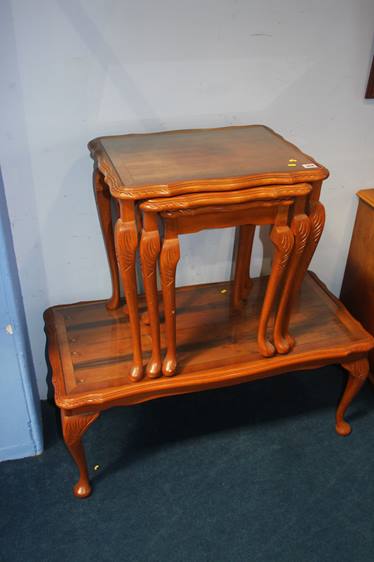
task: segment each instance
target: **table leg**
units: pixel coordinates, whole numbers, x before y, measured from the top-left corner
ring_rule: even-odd
[[[143,222],[143,228],[140,246],[140,252],[144,286],[148,312],[148,320],[151,328],[152,346],[152,355],[147,365],[146,372],[150,378],[157,378],[161,373],[161,355],[160,332],[159,307],[157,285],[157,262],[160,252],[160,238],[156,216],[152,213],[144,213]]]
[[[253,241],[256,225],[247,224],[239,227],[239,236],[236,255],[234,281],[232,291],[232,305],[234,309],[240,309],[242,305],[242,301],[247,299],[252,283],[249,274],[250,263],[252,251]]]
[[[285,344],[289,350],[293,348],[295,344],[294,338],[289,334],[288,329],[293,303],[300,290],[303,280],[315,251],[322,234],[325,221],[325,210],[323,204],[317,200],[310,203],[309,215],[310,225],[310,234],[304,251],[301,253],[298,267],[294,277],[292,297],[286,307],[282,321],[282,330],[283,338],[287,343]],[[281,344],[280,349],[283,348]]]
[[[65,411],[61,409],[61,416],[63,435],[64,441],[69,451],[79,470],[79,479],[73,489],[74,495],[80,498],[84,498],[90,495],[92,489],[89,481],[87,465],[82,439],[86,431],[99,416],[99,412],[83,415],[67,415]]]
[[[270,357],[275,354],[275,349],[273,345],[267,337],[267,327],[270,315],[272,310],[279,285],[280,285],[291,254],[294,242],[294,237],[291,229],[287,226],[279,226],[275,225],[272,230],[270,237],[275,247],[275,254],[273,261],[272,268],[267,287],[259,320],[258,337],[257,339],[260,353],[265,357]]]
[[[369,373],[369,363],[367,358],[357,360],[341,364],[348,372],[348,380],[342,397],[337,409],[336,416],[336,430],[339,435],[345,436],[351,434],[351,427],[349,423],[344,420],[344,415],[348,407],[363,385]]]
[[[112,289],[112,295],[106,304],[107,310],[114,310],[120,308],[120,297],[119,274],[116,258],[112,219],[111,198],[109,188],[105,182],[103,174],[95,167],[93,175],[93,180],[97,209],[102,231],[105,246],[110,270]]]
[[[134,202],[130,201],[126,201],[120,200],[120,216],[116,223],[115,230],[115,235],[116,251],[119,268],[122,278],[127,305],[133,349],[133,362],[129,376],[130,380],[137,381],[143,377],[143,365],[141,343],[140,321],[139,320],[137,291],[135,261],[136,263],[136,252],[138,245],[138,231],[135,216]]]
[[[289,265],[287,269],[286,277],[276,315],[274,329],[274,343],[278,353],[284,354],[289,352],[294,341],[288,333],[290,317],[290,312],[299,288],[296,283],[302,257],[307,244],[310,233],[310,221],[308,216],[304,214],[298,214],[293,217],[291,225],[291,229],[294,235],[294,245]]]
[[[176,269],[180,256],[180,250],[178,236],[171,226],[165,220],[165,236],[161,251],[160,262],[160,266],[164,306],[166,341],[167,352],[163,362],[162,371],[165,376],[171,376],[175,374],[177,364],[176,351],[176,312],[175,289],[175,281]]]

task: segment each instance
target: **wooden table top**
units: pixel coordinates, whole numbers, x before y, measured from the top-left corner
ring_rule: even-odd
[[[325,179],[328,175],[328,170],[268,127],[261,125],[252,125],[205,129],[183,130],[154,133],[101,137],[93,140],[88,145],[92,155],[104,175],[113,195],[117,197],[131,199],[145,199],[149,197],[167,196],[198,191],[228,190],[247,186],[311,182]]]
[[[56,402],[59,407],[89,412],[91,405],[106,407],[118,404],[132,404],[163,396],[186,393],[221,386],[227,386],[288,371],[312,368],[332,363],[338,363],[366,352],[374,346],[374,340],[357,321],[353,319],[341,303],[331,295],[316,277],[309,273],[305,279],[298,304],[291,319],[291,331],[298,342],[291,353],[267,358],[260,357],[256,340],[259,314],[267,281],[266,277],[255,279],[246,307],[240,315],[231,314],[229,282],[178,288],[176,296],[178,313],[177,317],[178,371],[176,377],[162,377],[158,379],[145,379],[135,383],[128,380],[128,373],[132,360],[132,347],[128,319],[122,308],[115,311],[108,311],[103,301],[58,306],[48,309],[45,314],[49,356],[52,368]],[[142,324],[142,336],[145,360],[151,355],[151,341],[149,326]],[[146,310],[143,295],[140,300],[140,310]],[[165,345],[164,327],[162,323],[162,345]]]

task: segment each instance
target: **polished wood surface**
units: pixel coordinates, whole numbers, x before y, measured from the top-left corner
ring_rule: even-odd
[[[164,220],[165,239],[162,246],[160,263],[167,337],[167,351],[162,368],[163,375],[170,376],[174,374],[177,366],[176,339],[175,281],[176,269],[180,256],[178,235],[196,232],[203,229],[235,226],[248,227],[248,225],[273,224],[271,240],[276,248],[268,288],[265,294],[258,330],[258,345],[263,356],[268,357],[276,353],[288,353],[296,343],[289,333],[290,312],[304,276],[322,233],[325,217],[323,205],[315,198],[319,196],[311,185],[303,183],[290,186],[278,185],[237,190],[226,192],[190,194],[168,198],[150,199],[140,204],[145,223],[150,222],[149,216],[158,213]],[[161,246],[154,217],[152,235],[157,243],[146,246],[146,241],[150,241],[150,232],[142,241],[142,257],[148,264],[153,263],[154,272],[145,278],[145,289],[148,302],[152,308],[149,315],[153,335],[159,330],[158,305],[154,296],[156,292],[156,269],[157,255]],[[236,267],[232,299],[234,309],[240,307],[240,294],[244,294],[248,288],[248,260],[251,252],[241,242],[238,249],[237,263],[244,265]],[[274,328],[274,344],[267,335],[268,320],[276,298],[280,291],[280,302]],[[156,361],[152,355],[147,368],[155,377],[159,375],[160,337],[154,336]],[[293,221],[289,227],[290,214],[286,208],[282,210],[281,206],[292,206]],[[305,201],[310,194],[312,200]],[[286,281],[282,287],[283,277]],[[147,256],[148,251],[153,255]]]
[[[293,244],[287,273],[284,285],[280,293],[277,313],[274,325],[274,334],[273,336],[275,349],[279,353],[287,353],[291,350],[295,343],[294,339],[289,333],[289,326],[290,316],[293,304],[299,292],[299,287],[296,282],[301,266],[301,261],[310,236],[311,225],[309,217],[305,213],[305,202],[304,198],[298,198],[293,208],[293,215],[290,228],[293,238]]]
[[[55,392],[55,400],[61,411],[64,440],[79,471],[79,478],[73,489],[76,497],[85,498],[92,492],[82,441],[83,435],[103,410],[115,406],[135,404],[157,398],[238,384],[296,370],[309,369],[332,363],[341,363],[348,373],[347,385],[336,412],[336,432],[341,435],[348,435],[352,429],[344,417],[346,410],[366,379],[368,372],[367,352],[374,346],[374,340],[314,275],[309,273],[303,284],[300,297],[292,317],[292,325],[297,342],[291,354],[262,358],[258,351],[256,339],[260,308],[267,283],[267,278],[255,279],[246,304],[240,314],[233,314],[228,290],[229,282],[180,288],[176,293],[178,347],[180,359],[177,376],[154,379],[150,376],[134,384],[127,377],[132,368],[132,342],[128,317],[122,309],[108,310],[105,300],[52,307],[45,312],[48,352]],[[152,348],[149,327],[142,324],[145,358],[150,357]],[[145,308],[144,297],[140,297],[140,310]],[[161,342],[165,347],[165,335],[162,329]]]
[[[144,216],[142,237],[140,247],[143,280],[147,305],[147,323],[150,327],[152,342],[152,354],[147,364],[146,372],[149,377],[155,378],[160,375],[162,366],[161,347],[160,332],[159,303],[157,285],[157,261],[159,257],[161,246],[160,236],[158,227],[157,218],[154,213],[149,213]]]
[[[255,233],[256,225],[247,224],[249,225],[243,225],[238,229],[237,236],[237,247],[234,247],[234,281],[231,294],[231,300],[233,308],[237,310],[241,308],[242,304],[248,297],[252,284],[250,276],[250,264],[252,253],[253,242]]]
[[[358,191],[359,203],[348,257],[341,292],[341,299],[350,311],[363,325],[370,333],[374,335],[374,188]],[[369,353],[371,372],[370,378],[374,384],[374,352]]]
[[[351,426],[344,418],[344,414],[351,401],[357,394],[365,382],[369,372],[369,364],[366,356],[353,361],[340,363],[348,371],[349,375],[344,392],[336,412],[336,429],[337,433],[343,436],[349,435],[351,432]]]
[[[136,260],[136,253],[138,246],[138,230],[134,212],[134,204],[130,201],[125,202],[120,201],[120,216],[116,223],[115,230],[115,240],[117,260],[125,292],[133,345],[133,364],[129,374],[131,380],[136,381],[140,380],[143,376],[143,370],[142,347],[140,331],[140,321],[138,311],[137,284],[135,264]]]
[[[278,215],[274,226],[271,232],[270,238],[275,248],[271,271],[260,314],[257,339],[260,353],[265,357],[270,357],[274,355],[276,350],[268,334],[268,327],[270,316],[273,310],[275,300],[283,281],[294,244],[294,238],[291,230],[287,223],[287,215],[284,208],[278,208]]]
[[[178,349],[180,358],[177,376],[172,378],[144,379],[135,384],[128,380],[128,372],[131,366],[132,345],[128,318],[122,310],[108,311],[104,301],[57,306],[47,310],[45,316],[56,401],[60,408],[89,410],[94,405],[105,409],[119,400],[124,404],[137,403],[161,396],[206,389],[215,385],[222,386],[302,368],[313,367],[336,362],[345,362],[370,350],[374,340],[310,272],[306,277],[291,320],[297,343],[291,354],[262,359],[257,347],[256,336],[261,305],[268,278],[256,278],[247,302],[240,315],[232,314],[229,294],[230,282],[177,288],[176,292]],[[145,359],[151,355],[151,340],[149,326],[141,325]],[[162,325],[161,334],[162,347],[165,348],[165,333]],[[143,295],[140,299],[140,310],[146,309]]]
[[[140,199],[169,196],[185,193],[227,190],[249,186],[267,185],[276,183],[285,184],[324,180],[328,175],[328,170],[269,128],[262,125],[252,125],[207,129],[200,129],[162,132],[150,134],[133,134],[99,138],[89,142],[89,149],[99,168],[104,175],[113,195],[120,198]]]
[[[193,209],[224,205],[235,205],[243,203],[255,202],[258,206],[259,202],[272,201],[276,201],[280,199],[290,199],[294,197],[300,197],[308,195],[312,190],[312,184],[304,183],[289,185],[279,185],[275,184],[264,187],[260,187],[247,189],[233,190],[226,192],[217,192],[201,193],[154,199],[150,198],[141,203],[140,207],[143,211],[154,212],[178,211]]]
[[[295,242],[291,262],[285,284],[280,298],[280,302],[274,328],[274,340],[278,353],[288,353],[295,344],[295,339],[289,332],[289,328],[290,316],[293,304],[298,294],[306,272],[308,268],[322,234],[325,222],[325,213],[324,206],[319,201],[311,200],[308,205],[307,215],[304,215],[302,208],[295,211],[291,227],[295,237]],[[312,192],[311,197],[316,194]]]
[[[108,256],[113,290],[110,300],[52,307],[44,314],[56,404],[60,407],[64,441],[79,471],[79,478],[74,488],[75,497],[86,498],[91,491],[82,438],[103,410],[116,406],[126,406],[158,398],[232,385],[296,370],[308,369],[339,362],[347,372],[347,384],[336,411],[336,432],[347,436],[352,429],[343,416],[368,375],[368,352],[374,347],[374,340],[312,273],[305,274],[323,230],[325,214],[319,199],[322,182],[328,175],[327,170],[266,126],[250,126],[103,137],[90,142],[89,147],[94,160],[94,185],[98,211]],[[234,282],[175,288],[175,273],[180,254],[178,236],[208,228],[224,228],[235,225],[240,229]],[[271,224],[271,239],[275,249],[270,278],[249,279],[249,266],[255,225]],[[139,249],[139,242],[145,295],[137,295],[136,255]],[[160,255],[164,323],[160,312],[156,265]],[[119,212],[114,230],[110,194],[117,200]],[[119,280],[124,288],[126,307],[120,297]],[[162,240],[160,234],[160,221],[164,227]]]
[[[130,376],[133,381],[139,381],[143,377],[142,354],[136,291],[137,283],[135,262],[139,241],[137,230],[141,222],[135,202],[143,200],[144,212],[151,212],[153,204],[164,220],[163,209],[167,212],[168,218],[172,219],[174,210],[178,209],[177,234],[197,232],[200,228],[217,228],[218,213],[220,226],[238,226],[241,231],[238,252],[234,253],[236,260],[235,279],[232,297],[233,307],[239,308],[250,288],[249,269],[251,249],[245,247],[247,221],[242,218],[237,222],[237,204],[246,202],[251,213],[258,218],[251,225],[263,224],[268,215],[268,209],[254,209],[250,202],[258,202],[263,198],[263,207],[270,206],[269,200],[279,196],[274,187],[289,189],[292,196],[298,185],[308,185],[309,192],[304,202],[304,217],[293,217],[292,238],[300,237],[291,262],[293,274],[287,285],[287,298],[282,300],[281,313],[285,318],[275,331],[275,348],[266,338],[262,324],[259,344],[267,355],[276,350],[287,354],[294,344],[294,340],[288,333],[288,311],[315,249],[313,230],[304,225],[318,203],[322,180],[329,176],[326,169],[269,128],[261,125],[124,135],[94,139],[88,145],[95,163],[95,184],[99,211],[112,277],[112,296],[107,306],[113,309],[119,306],[118,273],[115,269],[110,225],[108,219],[108,189],[119,203],[120,215],[115,228],[117,254],[134,341],[134,358]],[[175,372],[176,362],[175,321],[170,315],[174,314],[172,277],[179,258],[179,241],[170,237],[165,242],[161,259],[161,278],[166,280],[164,284],[165,319],[170,338],[170,349],[163,363],[164,374],[170,375]],[[143,319],[151,324],[156,350],[147,367],[148,374],[159,375],[159,340],[157,333],[155,290],[155,272],[150,273],[158,258],[155,247],[162,247],[154,229],[144,236],[141,246],[141,256],[146,262],[142,267],[143,279],[148,301],[153,310],[150,316],[143,315]],[[273,241],[284,240],[273,231]],[[311,231],[311,239],[305,247],[305,237]],[[191,208],[195,216],[193,228],[191,222]],[[181,200],[189,195],[188,204]],[[297,232],[297,228],[303,229],[304,234]],[[210,215],[203,208],[210,207]],[[272,280],[269,286],[276,287]],[[276,258],[278,265],[284,264]]]
[[[194,194],[149,200],[139,205],[144,214],[144,232],[141,245],[142,258],[148,265],[153,263],[154,273],[145,277],[144,282],[147,301],[151,307],[149,316],[153,335],[159,328],[158,305],[154,297],[156,289],[155,285],[157,253],[154,249],[161,248],[154,215],[158,212],[164,219],[164,242],[162,246],[160,262],[167,340],[167,352],[161,370],[166,377],[175,374],[177,363],[176,342],[175,277],[180,254],[178,235],[191,233],[208,228],[219,228],[241,225],[246,227],[262,224],[274,225],[270,237],[275,247],[272,269],[261,312],[258,331],[258,345],[262,355],[268,357],[273,355],[278,347],[283,343],[282,353],[288,352],[292,346],[282,340],[288,337],[288,306],[293,302],[289,295],[293,289],[292,285],[299,259],[305,247],[310,230],[308,218],[304,213],[305,231],[292,264],[291,272],[286,275],[287,298],[281,302],[280,314],[285,317],[277,323],[282,326],[282,334],[279,329],[275,335],[275,348],[267,334],[268,322],[291,255],[294,243],[294,235],[289,225],[289,207],[294,204],[297,215],[293,220],[300,219],[299,213],[305,211],[305,198],[312,190],[311,185],[303,183],[290,186],[276,185],[260,188],[245,189],[223,193]],[[237,262],[247,264],[246,274],[240,267],[236,269],[232,299],[234,308],[238,308],[237,295],[245,293],[248,287],[248,250],[241,243],[238,250]],[[152,356],[147,368],[157,376],[158,365]],[[154,337],[154,347],[159,346],[160,341],[159,337]],[[151,237],[150,224],[155,244],[149,244]],[[158,347],[154,355],[160,357],[160,351]]]
[[[85,433],[92,424],[99,416],[101,412],[96,412],[82,416],[73,415],[68,411],[61,409],[61,422],[64,441],[71,455],[79,469],[79,479],[73,489],[74,495],[80,498],[84,498],[90,495],[91,491],[85,453],[82,440]]]
[[[111,278],[112,286],[112,294],[107,303],[107,307],[112,310],[117,309],[120,304],[120,289],[119,274],[116,257],[112,213],[111,198],[109,189],[101,172],[95,166],[93,174],[93,183],[98,215],[101,227],[107,255]]]
[[[359,202],[362,201],[366,203],[373,209],[374,209],[374,188],[370,189],[367,189],[361,190],[357,192],[357,195],[359,199]]]

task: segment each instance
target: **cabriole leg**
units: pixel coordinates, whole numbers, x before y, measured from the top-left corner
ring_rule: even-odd
[[[304,213],[294,216],[291,225],[291,229],[294,235],[294,245],[287,272],[276,316],[274,330],[274,342],[277,352],[283,354],[288,353],[294,344],[294,340],[288,333],[292,306],[299,289],[296,282],[302,256],[308,240],[310,232],[310,220]]]
[[[274,303],[277,291],[281,283],[284,272],[287,266],[294,242],[294,237],[291,230],[288,226],[276,226],[272,229],[270,237],[275,247],[275,254],[273,260],[271,272],[268,283],[259,320],[258,337],[258,344],[260,353],[265,357],[271,357],[275,352],[275,348],[267,337],[267,328],[269,319]]]
[[[136,252],[138,245],[138,232],[135,217],[134,203],[130,201],[120,201],[120,216],[116,223],[115,232],[116,251],[118,263],[122,278],[127,305],[133,350],[133,362],[129,376],[130,380],[135,381],[139,381],[143,376],[143,368],[140,325],[139,317],[137,291],[136,276]]]
[[[348,407],[363,385],[369,373],[369,365],[367,357],[359,360],[343,363],[341,364],[348,372],[348,378],[344,392],[336,412],[336,430],[339,435],[346,436],[351,433],[351,427],[349,423],[344,420],[344,415]]]
[[[256,226],[250,224],[248,225],[243,225],[239,227],[239,236],[236,257],[234,279],[232,291],[232,305],[234,309],[240,309],[243,301],[247,299],[252,283],[249,274],[250,263],[252,251],[253,241]]]
[[[96,168],[93,174],[93,180],[97,209],[102,231],[105,246],[110,270],[112,289],[112,296],[107,302],[106,306],[108,310],[114,310],[120,308],[120,297],[119,274],[116,257],[112,219],[111,198],[109,189],[101,172]]]
[[[64,441],[69,451],[79,470],[79,479],[73,488],[74,495],[79,498],[83,498],[88,497],[91,493],[92,489],[89,481],[87,465],[82,439],[84,434],[90,426],[99,416],[99,412],[85,415],[69,415],[63,410],[61,410],[61,416],[63,435]]]
[[[279,318],[276,330],[279,337],[278,341],[279,349],[279,353],[286,353],[295,346],[295,339],[289,334],[288,329],[293,304],[300,290],[304,278],[322,234],[325,222],[325,210],[323,205],[318,201],[311,201],[309,205],[309,213],[308,217],[310,222],[310,231],[305,248],[300,254],[298,263],[293,280],[292,287],[292,297],[288,302],[283,304],[284,308],[283,319],[281,314]],[[305,227],[301,223],[298,227],[303,228],[304,233],[301,237],[300,243],[303,244],[302,237],[305,233]]]
[[[161,372],[161,355],[160,332],[159,307],[157,285],[157,262],[160,252],[160,237],[156,217],[151,213],[144,213],[143,230],[141,239],[140,250],[144,287],[145,291],[152,342],[152,355],[147,365],[146,372],[150,378],[155,378],[159,376]]]
[[[164,307],[166,342],[167,352],[163,362],[162,371],[165,376],[171,376],[175,374],[177,364],[176,351],[176,311],[175,288],[175,281],[176,269],[180,256],[180,250],[178,237],[176,233],[171,231],[170,227],[166,223],[165,230],[165,238],[162,247],[160,261],[160,265]]]

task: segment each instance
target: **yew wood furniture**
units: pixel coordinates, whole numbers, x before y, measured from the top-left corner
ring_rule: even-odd
[[[133,342],[133,361],[129,371],[129,378],[138,382],[144,375],[140,319],[138,307],[136,268],[135,264],[141,225],[136,203],[150,199],[173,197],[186,194],[210,193],[213,201],[217,194],[257,187],[270,188],[275,185],[290,185],[306,182],[312,186],[306,204],[306,213],[314,226],[299,270],[304,274],[322,232],[324,221],[324,210],[319,198],[322,181],[328,176],[328,170],[270,129],[261,125],[114,136],[95,139],[88,144],[94,161],[94,184],[97,197],[97,205],[109,261],[112,280],[113,293],[108,303],[108,309],[115,309],[119,306],[120,286],[116,260],[118,262],[124,288]],[[234,303],[246,293],[253,226],[243,225],[241,229],[234,290]],[[113,236],[110,194],[119,204],[119,215]],[[148,375],[152,375],[152,370],[148,370]]]
[[[374,189],[365,189],[357,193],[359,200],[356,218],[340,296],[342,301],[348,309],[362,324],[373,336],[374,334]],[[370,372],[370,379],[374,384],[374,351],[369,352]]]
[[[153,341],[152,356],[147,366],[147,375],[154,377],[159,376],[161,369],[160,326],[157,294],[156,267],[160,251],[160,236],[157,221],[159,215],[164,221],[164,241],[162,247],[160,264],[165,318],[167,351],[163,364],[162,371],[165,376],[175,375],[177,365],[176,348],[176,329],[175,280],[176,268],[180,255],[178,235],[196,232],[208,228],[222,228],[241,225],[251,226],[268,224],[274,225],[270,237],[276,249],[269,281],[259,319],[258,334],[259,352],[265,357],[273,356],[276,350],[280,353],[288,353],[294,342],[288,332],[289,311],[297,288],[296,277],[301,272],[300,261],[307,243],[310,231],[310,222],[305,213],[305,202],[312,189],[310,185],[305,183],[288,186],[271,186],[220,193],[194,194],[158,199],[151,199],[141,204],[140,208],[143,213],[143,232],[141,242],[141,253],[144,284]],[[267,336],[267,328],[270,314],[285,273],[286,279],[280,298],[280,303],[274,327],[274,346]],[[241,303],[236,301],[238,292],[242,298],[248,296],[248,284],[242,283],[244,277],[237,275],[234,281],[234,287],[240,284],[239,288],[233,292],[233,308],[238,309]],[[291,207],[294,213],[293,224],[297,228],[291,229],[289,225],[289,218]],[[248,262],[244,276],[248,276]],[[242,257],[239,249],[238,264]],[[287,268],[292,254],[292,264]]]
[[[363,384],[368,374],[367,352],[374,346],[374,340],[348,312],[338,300],[334,298],[313,274],[307,273],[291,319],[291,325],[297,344],[289,354],[263,358],[258,352],[256,334],[259,315],[267,282],[266,278],[255,279],[247,302],[240,315],[233,315],[228,282],[180,288],[175,292],[178,311],[177,337],[179,345],[179,371],[176,377],[146,378],[136,383],[129,381],[127,374],[132,361],[133,344],[128,316],[122,307],[116,310],[108,310],[105,301],[88,302],[52,307],[46,311],[45,318],[49,357],[55,391],[55,401],[61,412],[64,440],[79,470],[79,479],[74,488],[74,495],[83,498],[90,494],[91,488],[82,441],[85,432],[104,410],[116,406],[126,406],[158,398],[232,385],[303,369],[313,369],[324,365],[340,363],[348,372],[348,381],[336,412],[336,431],[341,435],[348,435],[352,429],[343,416],[350,403]],[[141,322],[141,334],[146,358],[150,357],[152,348],[149,326]],[[145,301],[142,294],[139,299],[140,311],[145,310]],[[165,346],[165,332],[161,324],[161,344]]]
[[[343,415],[368,375],[368,351],[374,346],[374,340],[312,273],[304,275],[322,232],[325,214],[319,197],[322,180],[329,174],[326,169],[265,126],[253,126],[100,138],[89,144],[95,162],[94,181],[99,213],[112,276],[112,297],[108,300],[51,307],[44,314],[56,404],[60,407],[64,440],[79,470],[79,478],[73,493],[82,498],[90,495],[91,489],[82,440],[84,433],[103,411],[114,406],[130,405],[153,399],[232,385],[296,370],[310,369],[338,362],[348,371],[348,381],[336,412],[336,432],[347,436],[352,429]],[[165,300],[166,309],[178,311],[178,321],[173,332],[178,343],[178,369],[176,377],[143,377],[144,363],[152,357],[155,337],[150,298],[159,299],[154,284],[147,291],[150,324],[139,320],[147,311],[146,297],[137,295],[135,260],[144,213],[144,240],[153,230],[154,212],[159,213],[166,225],[164,257],[176,223],[179,232],[209,226],[209,215],[218,205],[220,226],[236,224],[241,228],[233,291],[230,296],[230,282],[179,288],[168,292],[171,305]],[[270,281],[265,277],[249,280],[248,272],[254,226],[263,222],[272,223],[274,245],[279,227],[289,242],[289,251],[276,253]],[[271,305],[264,308],[274,276],[286,254],[288,262],[284,286],[277,311]],[[260,324],[264,350],[268,349],[266,325],[273,334],[278,353],[264,358],[259,351],[257,333]],[[170,345],[170,322],[158,326],[161,350]],[[111,197],[119,203],[119,217],[113,232]],[[126,309],[120,297],[120,280],[116,257],[124,286]],[[190,205],[191,215],[178,213],[177,204]],[[154,265],[147,271],[145,245],[142,250],[144,272],[154,274]],[[289,322],[296,344],[287,332]],[[292,316],[289,304],[295,299]],[[293,298],[301,285],[299,299]]]

